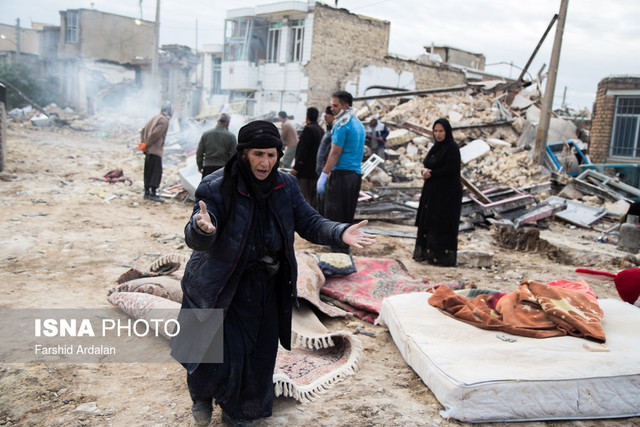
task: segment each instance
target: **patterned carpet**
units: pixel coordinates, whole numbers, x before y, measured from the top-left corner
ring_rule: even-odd
[[[321,292],[325,299],[364,320],[374,323],[380,311],[382,300],[386,297],[399,294],[414,292],[425,292],[440,284],[444,285],[453,290],[464,288],[464,283],[459,280],[441,283],[432,283],[414,278],[400,261],[391,259],[355,259],[357,272],[344,276],[327,278]]]

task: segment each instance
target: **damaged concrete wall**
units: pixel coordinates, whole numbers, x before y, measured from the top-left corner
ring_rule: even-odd
[[[479,70],[484,70],[485,58],[483,54],[474,53],[451,47],[447,46],[435,46],[428,49],[431,54],[439,55],[445,63],[455,64]]]
[[[34,29],[20,27],[20,53],[36,55],[39,53],[39,32]],[[16,51],[17,42],[16,38],[17,34],[15,25],[0,24],[0,34],[4,35],[6,39],[0,38],[0,51]]]
[[[458,69],[450,67],[444,64],[430,61],[422,61],[406,60],[390,56],[384,58],[384,63],[390,66],[413,72],[416,83],[416,90],[456,86],[466,83],[465,73]]]
[[[609,163],[620,162],[621,158],[616,158],[615,161],[609,156],[614,123],[616,103],[616,98],[626,91],[629,93],[637,92],[636,96],[640,96],[640,77],[628,76],[611,76],[599,81],[596,97],[590,134],[591,134],[589,152],[590,158],[593,163]],[[637,161],[637,159],[625,159],[628,161]]]
[[[113,86],[118,86],[135,84],[137,79],[136,72],[142,63],[150,63],[154,47],[154,23],[150,21],[141,21],[141,25],[136,25],[136,19],[87,9],[60,11],[61,23],[58,48],[58,53],[61,92],[60,104],[84,112],[93,113],[96,102],[100,103],[106,90],[109,94],[115,93]],[[75,36],[69,37],[70,30],[66,26],[73,15],[77,16]]]
[[[93,114],[95,107],[100,107],[104,100],[105,91],[117,86],[121,86],[125,84],[135,84],[136,71],[120,65],[89,60],[81,60],[77,61],[65,61],[62,67],[63,72],[61,77],[62,95],[65,104],[75,109]]]
[[[438,62],[407,60],[388,55],[390,23],[354,14],[344,9],[337,9],[317,3],[314,12],[313,40],[311,60],[305,67],[309,76],[309,104],[323,110],[330,99],[331,93],[341,89],[349,90],[354,96],[363,96],[368,87],[377,85],[403,88],[413,90],[453,86],[466,83],[465,75],[463,71]],[[366,91],[367,95],[379,93],[379,90]]]
[[[416,90],[415,83],[415,76],[413,72],[401,69],[396,69],[389,67],[382,67],[376,64],[366,65],[362,67],[356,81],[352,83],[357,85],[357,91],[353,92],[354,97],[383,93],[380,89],[367,89],[374,86],[385,86],[397,88],[403,88],[409,90]]]
[[[107,60],[125,64],[129,64],[139,62],[143,58],[150,61],[153,55],[154,41],[154,23],[150,21],[142,21],[142,25],[136,25],[136,19],[87,9],[78,9],[76,10],[61,11],[61,29],[58,55],[60,59],[86,58]],[[69,13],[77,13],[77,42],[71,42],[67,40],[67,21]]]
[[[345,76],[365,65],[380,61],[387,55],[389,42],[390,22],[365,17],[352,13],[345,9],[338,9],[316,2],[314,12],[311,58],[305,67],[309,78],[309,106],[314,106],[320,109],[324,109],[329,101],[332,93],[345,87]]]

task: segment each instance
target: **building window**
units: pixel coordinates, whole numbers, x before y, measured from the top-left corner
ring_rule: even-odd
[[[266,52],[265,42],[266,42],[268,29],[267,22],[264,18],[238,18],[240,19],[226,20],[225,24],[224,61],[247,61],[255,63],[261,60],[265,60]]]
[[[78,13],[75,11],[68,11],[66,18],[66,43],[78,43]]]
[[[279,49],[281,30],[282,26],[282,22],[271,22],[268,34],[267,51],[267,58],[266,62],[271,63],[277,63],[279,56]]]
[[[225,61],[236,61],[244,59],[245,55],[245,47],[247,35],[249,29],[250,21],[245,19],[240,19],[236,20],[226,20],[226,32],[224,50],[224,57]]]
[[[304,31],[304,19],[299,20],[292,20],[290,26],[291,30],[291,34],[290,55],[291,62],[301,62],[302,60],[303,47]]]
[[[639,130],[640,122],[640,97],[617,97],[616,103],[612,137],[611,144],[611,156],[635,158],[640,157],[640,134]]]

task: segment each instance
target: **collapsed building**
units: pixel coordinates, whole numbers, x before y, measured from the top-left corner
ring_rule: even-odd
[[[365,123],[374,116],[391,130],[387,140],[385,165],[370,172],[362,185],[366,195],[361,198],[356,217],[413,224],[422,183],[420,175],[421,163],[433,143],[430,133],[431,125],[440,117],[447,118],[452,124],[455,139],[461,149],[462,167],[461,173],[465,191],[460,230],[493,224],[513,229],[542,225],[552,217],[574,226],[600,231],[603,242],[617,244],[621,225],[631,204],[640,200],[637,178],[624,171],[637,169],[638,164],[634,154],[638,139],[637,133],[630,132],[624,125],[635,112],[629,86],[630,76],[623,79],[624,89],[608,90],[606,104],[602,99],[604,90],[600,90],[597,119],[600,125],[605,117],[609,123],[596,131],[598,136],[609,131],[604,143],[596,144],[595,158],[603,160],[617,160],[618,164],[593,163],[590,157],[593,144],[591,127],[592,118],[589,111],[556,111],[550,122],[549,137],[541,164],[535,161],[533,154],[537,128],[539,124],[541,91],[536,88],[522,89],[515,93],[493,90],[488,83],[472,85],[463,90],[447,91],[416,97],[404,97],[400,92],[394,97],[371,97],[356,104],[359,117]],[[620,249],[635,254],[627,258],[633,265],[637,264],[638,241]],[[621,78],[609,77],[601,81],[601,86],[620,84]],[[626,157],[619,156],[623,146]]]

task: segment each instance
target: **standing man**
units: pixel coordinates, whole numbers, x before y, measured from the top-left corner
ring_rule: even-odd
[[[338,91],[332,95],[331,106],[335,119],[332,130],[332,142],[329,156],[317,183],[317,192],[321,194],[325,193],[325,216],[331,220],[349,223],[353,223],[362,180],[361,164],[363,156],[365,139],[365,127],[356,116],[356,111],[352,108],[353,96],[347,91]]]
[[[320,143],[316,157],[316,170],[317,176],[320,176],[327,160],[331,145],[332,132],[331,132],[334,120],[334,116],[330,106],[327,106],[324,113],[324,118],[326,125],[326,131],[323,136]],[[324,206],[324,195],[316,192],[317,211],[323,215],[325,215]]]
[[[205,131],[202,135],[196,153],[196,162],[199,170],[202,174],[202,178],[215,171],[223,167],[230,158],[235,154],[237,142],[235,135],[228,130],[230,122],[230,116],[224,113],[219,116],[216,128]]]
[[[319,145],[324,133],[324,131],[317,122],[319,114],[318,108],[313,107],[309,107],[306,113],[306,123],[299,140],[296,152],[294,165],[290,172],[291,174],[296,176],[302,193],[306,201],[313,207],[317,209],[316,194],[316,186],[318,175],[316,172],[316,157]]]
[[[163,171],[162,166],[162,159],[164,148],[164,144],[169,125],[173,112],[171,104],[167,102],[161,107],[161,112],[152,118],[141,131],[141,139],[145,142],[146,146],[144,150],[145,155],[144,174],[144,199],[159,202],[165,202],[156,193],[157,189],[160,185]]]
[[[384,123],[378,122],[377,117],[374,117],[370,120],[367,132],[370,138],[370,146],[373,154],[377,154],[381,158],[385,160],[386,139],[389,134],[389,130]]]
[[[292,122],[288,118],[288,114],[284,111],[280,111],[278,114],[281,125],[280,133],[285,147],[284,157],[282,159],[282,168],[291,168],[295,157],[296,150],[298,143],[298,135],[295,127]]]

